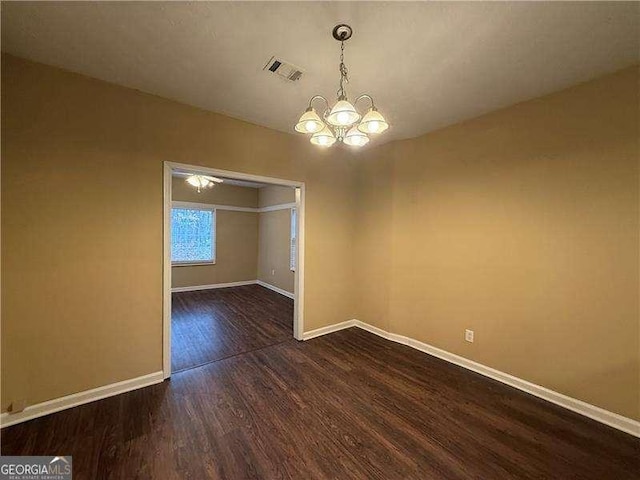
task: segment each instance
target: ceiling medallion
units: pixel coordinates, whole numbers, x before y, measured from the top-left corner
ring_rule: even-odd
[[[366,94],[362,94],[356,98],[353,104],[348,101],[345,86],[348,81],[348,71],[344,63],[344,42],[352,36],[353,30],[348,24],[338,24],[332,31],[333,36],[341,45],[341,51],[339,68],[340,72],[340,84],[337,93],[337,101],[331,108],[327,99],[321,95],[316,95],[312,97],[307,108],[295,126],[295,130],[300,133],[311,134],[310,140],[313,145],[328,147],[339,141],[354,147],[360,147],[369,142],[369,135],[383,133],[389,126],[384,118],[378,111],[371,96]],[[369,109],[363,117],[356,109],[355,105],[361,100],[367,100],[371,103]],[[313,107],[314,100],[322,100],[326,106],[321,118]]]

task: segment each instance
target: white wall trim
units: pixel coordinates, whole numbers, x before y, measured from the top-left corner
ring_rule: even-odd
[[[294,299],[294,294],[285,290],[260,280],[257,280],[255,283],[276,292],[289,298]]]
[[[247,281],[242,281],[223,283],[203,285],[188,286],[178,287],[172,287],[171,290],[172,293],[179,292],[185,292],[203,290],[224,288],[241,286],[250,285],[258,283],[258,280],[249,280]]]
[[[296,202],[274,205],[263,207],[247,207],[227,205],[194,202],[178,201],[177,200],[171,202],[173,208],[195,209],[210,210],[220,210],[235,211],[257,213],[261,213],[289,209],[298,207]]]
[[[257,209],[259,213],[269,212],[273,211],[284,210],[294,208],[298,205],[294,202],[290,203],[274,205],[263,207],[261,207]]]
[[[333,333],[337,331],[349,328],[356,326],[356,320],[350,320],[312,330],[303,334],[303,340],[307,340],[328,334]]]
[[[162,337],[163,367],[163,375],[165,379],[170,378],[171,374],[171,291],[172,273],[171,250],[171,219],[172,197],[172,167],[168,162],[164,162],[163,167],[163,311],[162,323],[163,333]]]
[[[354,326],[362,329],[391,341],[405,345],[488,377],[555,404],[632,435],[640,438],[640,422],[557,392],[479,363],[419,341],[402,335],[391,333],[361,321],[355,319],[304,333],[304,340],[306,340]]]
[[[303,182],[299,187],[295,189],[295,195],[297,214],[297,224],[296,222],[297,231],[296,235],[297,241],[297,247],[296,251],[297,255],[296,264],[297,267],[294,273],[294,337],[298,340],[303,340],[304,327],[305,285],[304,279],[305,263],[305,251],[306,199],[306,188]]]
[[[234,211],[247,212],[258,213],[260,209],[252,207],[246,207],[226,205],[180,201],[172,201],[172,208],[194,209],[199,210],[223,210]]]
[[[124,393],[141,388],[160,383],[163,381],[163,371],[153,373],[88,390],[29,406],[21,412],[13,413],[5,412],[0,415],[0,425],[2,428],[77,406]]]

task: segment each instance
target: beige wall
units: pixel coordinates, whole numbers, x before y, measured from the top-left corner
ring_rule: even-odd
[[[212,265],[202,265],[192,266],[184,265],[172,267],[172,287],[182,287],[255,280],[258,266],[258,213],[216,209],[216,263]],[[257,208],[258,189],[220,184],[198,193],[196,188],[186,183],[185,178],[172,177],[172,200],[179,201]]]
[[[3,54],[2,67],[2,410],[13,400],[24,398],[31,404],[162,370],[162,262],[163,160],[302,181],[306,184],[306,227],[305,331],[354,318],[353,298],[345,294],[354,282],[350,255],[353,244],[351,229],[354,220],[352,159],[346,150],[319,151],[301,137],[288,135],[128,89]]]
[[[372,151],[359,162],[356,189],[356,209],[358,213],[354,226],[356,241],[352,259],[356,267],[354,291],[357,307],[357,318],[385,330],[389,329],[389,311],[390,289],[392,281],[391,268],[392,197],[393,189],[393,151],[395,143],[384,145]]]
[[[536,99],[415,139],[395,142],[373,152],[359,164],[357,240],[357,316],[382,328],[405,335],[623,415],[640,420],[639,233],[638,161],[639,157],[638,69],[630,69],[545,97]],[[462,337],[466,328],[475,330],[475,343],[466,343]]]
[[[264,207],[291,203],[295,202],[295,188],[273,185],[271,185],[258,189],[258,203],[259,207]]]
[[[295,273],[290,268],[290,243],[291,213],[290,209],[263,212],[259,213],[259,245],[257,279],[294,294]],[[260,207],[264,207],[291,203],[295,203],[295,189],[290,187],[272,186],[259,188],[258,199]]]
[[[295,274],[290,268],[290,209],[267,212],[260,212],[259,217],[259,231],[258,280],[262,281],[294,294],[294,286]]]

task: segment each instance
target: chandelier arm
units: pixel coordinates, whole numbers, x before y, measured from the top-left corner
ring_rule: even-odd
[[[354,103],[354,107],[355,107],[358,101],[364,98],[368,99],[369,100],[371,104],[371,108],[374,108],[375,110],[375,104],[373,99],[370,95],[366,94],[361,94],[355,99]]]
[[[310,99],[309,103],[309,107],[307,108],[312,108],[312,104],[315,100],[319,99],[323,100],[326,106],[325,113],[324,111],[325,114],[328,109],[329,111],[329,103],[327,99],[324,96],[320,95],[315,95]]]

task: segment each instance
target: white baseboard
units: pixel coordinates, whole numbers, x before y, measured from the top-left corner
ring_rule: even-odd
[[[144,387],[163,382],[163,372],[161,371],[135,378],[76,393],[37,404],[26,407],[22,412],[12,413],[5,412],[0,415],[0,427],[5,427],[50,414],[73,407],[127,392]]]
[[[351,327],[356,326],[355,320],[350,320],[335,324],[310,331],[303,334],[303,340],[308,340],[313,338],[331,333]]]
[[[550,402],[632,435],[640,438],[640,422],[557,392],[479,363],[419,341],[402,335],[391,333],[358,320],[354,319],[308,332],[304,334],[303,339],[305,340],[354,326],[362,329],[386,339],[408,346],[480,374],[493,379]]]
[[[213,289],[233,287],[240,286],[257,284],[276,292],[289,298],[294,299],[294,294],[285,290],[260,280],[250,280],[246,281],[242,281],[234,282],[203,285],[179,287],[171,287],[171,293],[179,292],[183,292]]]
[[[241,281],[235,282],[223,283],[204,285],[191,286],[179,287],[172,287],[171,290],[172,293],[179,292],[183,292],[213,289],[233,287],[239,286],[250,285],[258,283],[258,280],[250,280],[246,281]]]
[[[289,298],[294,299],[294,294],[285,290],[275,286],[267,283],[260,280],[257,280],[255,283],[276,292]]]

